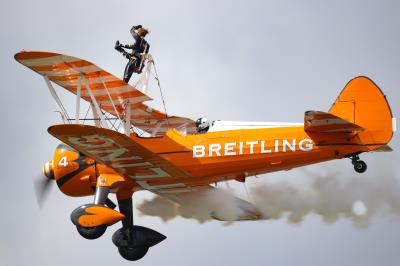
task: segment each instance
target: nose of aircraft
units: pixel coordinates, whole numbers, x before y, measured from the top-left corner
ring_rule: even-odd
[[[54,179],[53,161],[54,160],[49,160],[51,161],[46,162],[44,166],[43,167],[43,172],[44,176],[45,176],[49,179]]]

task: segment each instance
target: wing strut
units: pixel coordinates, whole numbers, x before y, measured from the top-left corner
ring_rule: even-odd
[[[112,105],[117,117],[118,117],[119,120],[121,120],[120,115],[119,117],[119,112],[117,110],[113,100],[105,83],[102,77],[99,75],[98,77],[102,83],[106,91]]]
[[[100,108],[95,97],[94,96],[91,89],[90,88],[90,84],[86,77],[85,78],[82,74],[81,77],[84,81],[86,86],[87,92],[88,92],[90,97],[92,101],[92,103],[95,108],[94,110],[93,108],[93,112],[96,112],[98,117],[99,117],[101,121],[101,125],[104,127],[106,127],[106,123]]]
[[[92,112],[93,116],[95,125],[96,127],[100,127],[100,120],[97,112],[96,111],[94,104],[91,102],[90,101],[90,105]]]
[[[129,138],[130,134],[131,116],[131,108],[129,100],[126,102],[125,113],[125,133]]]
[[[66,110],[62,104],[62,103],[59,98],[56,92],[48,78],[47,75],[43,75],[45,82],[48,87],[49,90],[53,98],[60,109],[61,112],[63,117],[64,123],[66,122],[64,121],[68,121],[68,123],[72,123],[69,121],[69,117]]]
[[[81,89],[81,79],[80,75],[78,75],[77,80],[77,85],[76,102],[76,113],[75,118],[76,124],[79,124],[80,108]]]

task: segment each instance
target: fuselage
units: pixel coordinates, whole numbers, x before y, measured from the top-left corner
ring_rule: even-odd
[[[203,134],[185,135],[176,130],[170,130],[163,137],[147,138],[140,137],[135,134],[130,135],[132,139],[150,151],[162,157],[189,174],[191,178],[178,179],[164,178],[144,180],[137,180],[130,178],[121,177],[121,181],[113,188],[114,192],[120,188],[136,191],[143,189],[155,190],[159,189],[188,187],[208,184],[225,180],[235,179],[243,182],[247,176],[257,175],[276,171],[285,170],[329,160],[342,158],[347,155],[362,151],[363,147],[348,145],[318,146],[314,141],[304,130],[304,126],[287,126],[281,127],[229,130],[210,132]],[[57,149],[53,158],[55,178],[60,188],[65,194],[73,196],[92,195],[96,184],[96,177],[102,174],[117,174],[114,170],[104,165],[100,164],[69,147],[62,143]]]

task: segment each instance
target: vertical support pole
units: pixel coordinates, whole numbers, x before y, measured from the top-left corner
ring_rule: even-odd
[[[130,124],[131,116],[131,105],[129,101],[129,99],[126,103],[125,112],[125,126],[124,130],[126,135],[129,137],[130,135],[130,128],[131,122]]]
[[[52,96],[59,108],[61,112],[65,123],[65,120],[67,120],[69,124],[70,123],[68,115],[66,111],[66,110],[62,104],[62,103],[57,94],[51,83],[46,75],[43,76],[46,84]]]
[[[144,73],[143,88],[142,92],[145,94],[147,94],[148,86],[150,77],[152,61],[153,60],[150,54],[148,54],[147,64],[145,73]]]
[[[78,74],[77,83],[76,103],[76,109],[75,120],[76,124],[79,124],[80,108],[81,89],[81,74]]]
[[[92,111],[93,116],[95,125],[96,127],[100,127],[101,125],[100,123],[100,119],[96,111],[94,104],[91,102],[90,104]]]
[[[146,68],[144,72],[141,77],[134,86],[136,88],[138,88],[140,84],[141,86],[141,91],[145,94],[147,94],[148,86],[149,81],[151,72],[151,67],[153,60],[150,54],[148,54],[146,55],[147,59],[146,58],[147,62]]]
[[[91,99],[92,104],[92,108],[93,112],[96,112],[98,117],[100,118],[101,124],[101,125],[105,127],[107,125],[102,114],[99,106],[96,99],[93,94],[90,88],[90,84],[86,77],[82,76],[83,81],[84,80],[87,91]]]

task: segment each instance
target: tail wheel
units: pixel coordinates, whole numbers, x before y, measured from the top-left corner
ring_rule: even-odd
[[[364,173],[367,169],[367,165],[364,161],[358,160],[360,161],[356,161],[354,164],[354,170],[359,173]]]
[[[131,261],[135,261],[140,259],[144,257],[148,251],[149,248],[145,246],[135,246],[137,247],[131,246],[121,246],[117,248],[121,256],[125,259]]]
[[[102,225],[98,226],[92,227],[87,227],[77,226],[77,230],[81,236],[87,239],[94,240],[92,239],[96,239],[102,236],[105,232],[107,228],[107,225]]]

